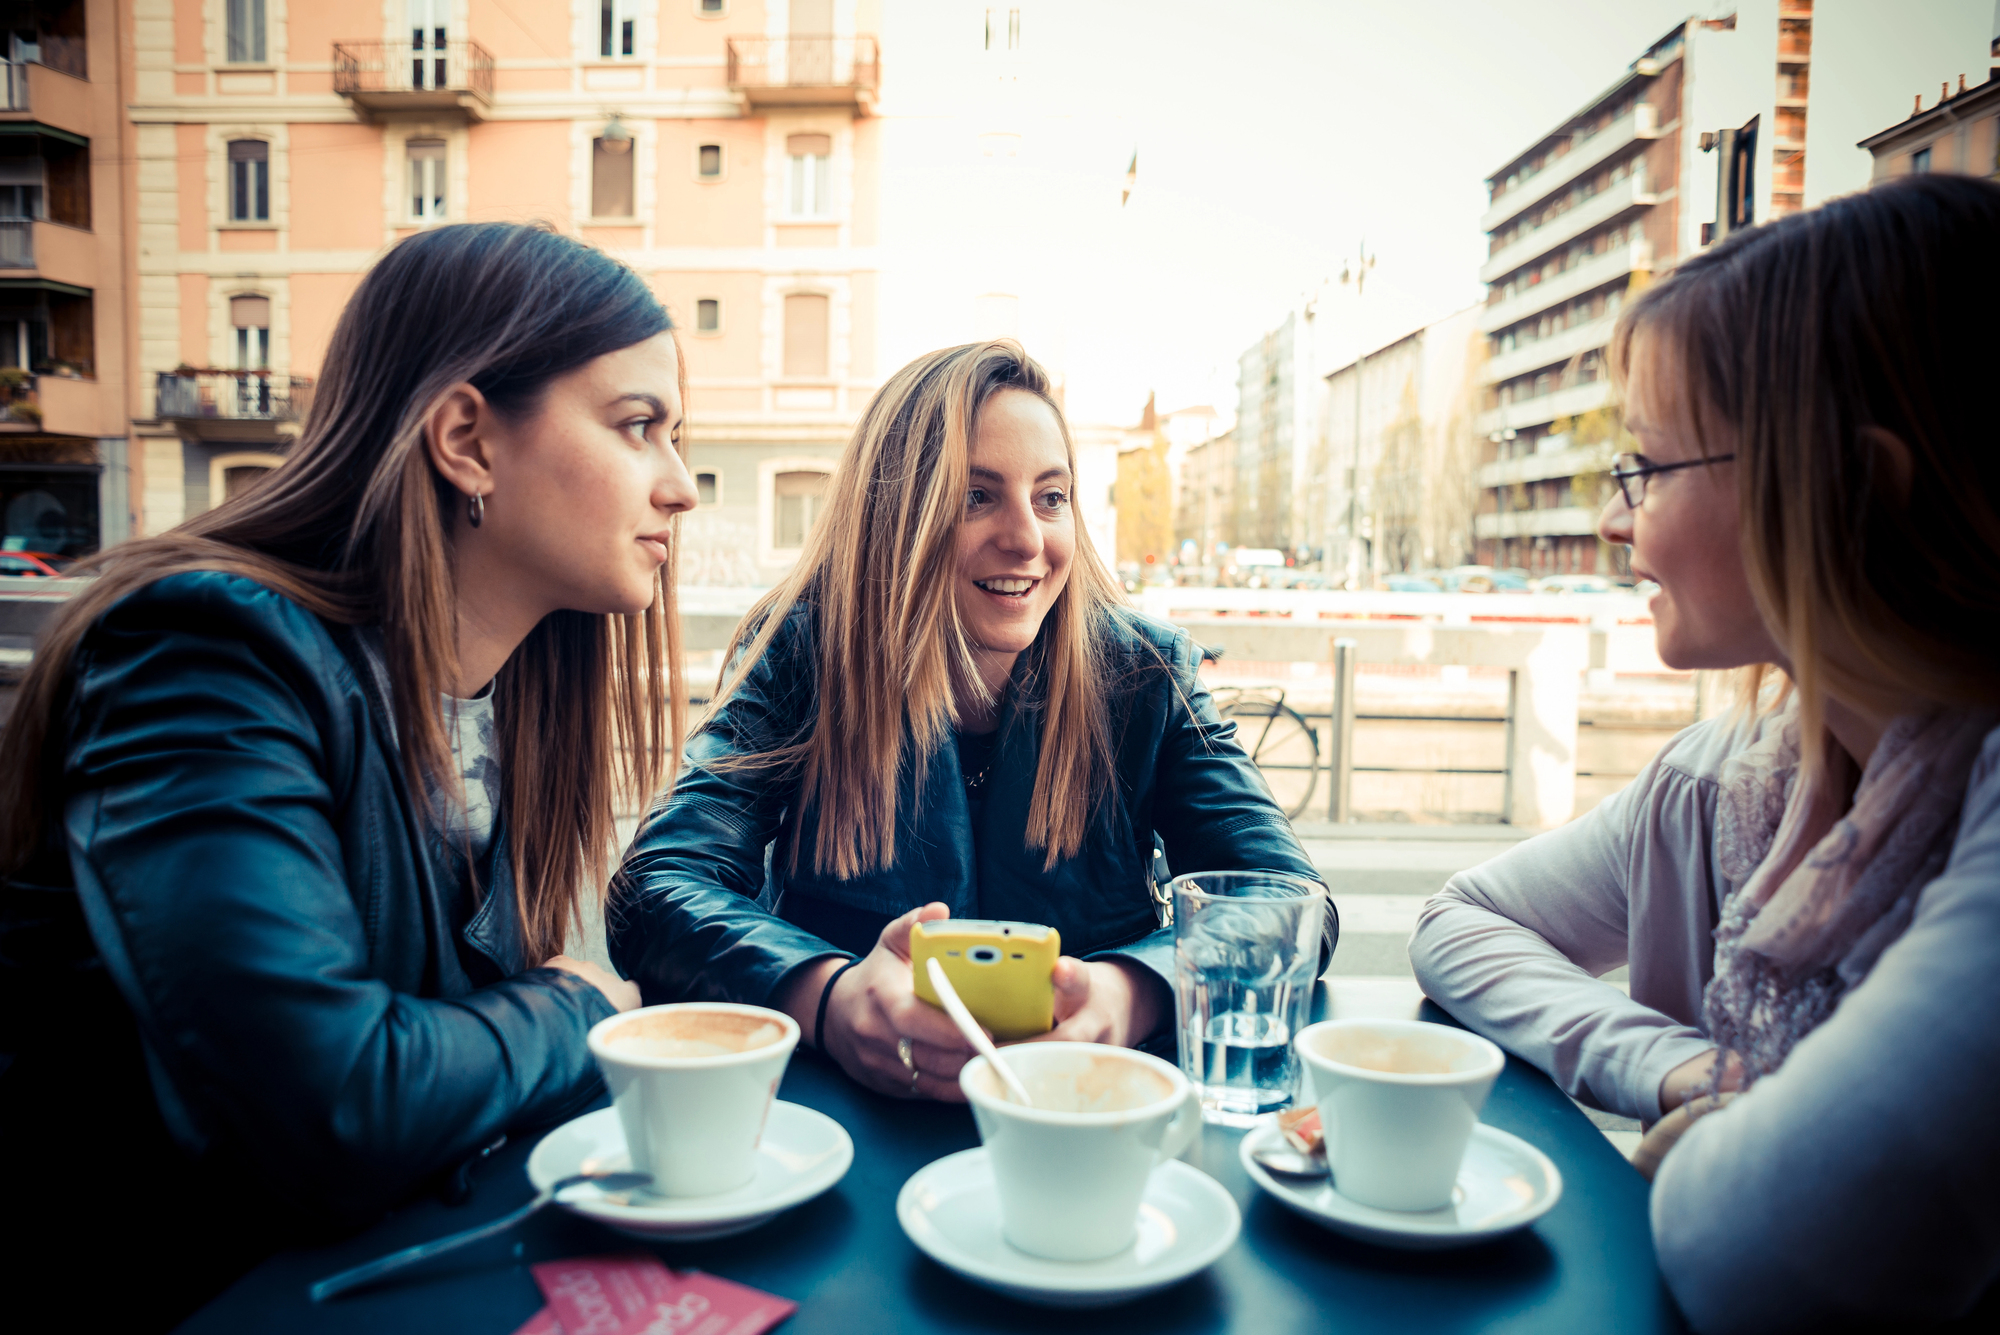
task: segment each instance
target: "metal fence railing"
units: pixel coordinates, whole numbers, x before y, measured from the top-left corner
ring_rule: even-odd
[[[200,370],[189,373],[159,373],[156,386],[156,409],[159,419],[226,419],[282,421],[300,420],[309,411],[313,381],[310,377],[277,375],[261,371]]]
[[[494,58],[483,46],[469,39],[420,45],[409,42],[343,42],[334,44],[334,91],[340,95],[440,92],[470,92],[489,102],[494,90]]]
[[[853,88],[873,90],[879,86],[880,62],[878,43],[872,35],[849,38],[825,37],[731,38],[727,40],[727,84],[733,88]]]

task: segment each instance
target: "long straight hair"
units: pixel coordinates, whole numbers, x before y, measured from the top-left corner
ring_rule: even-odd
[[[1044,370],[1010,339],[936,350],[898,371],[874,396],[839,460],[821,518],[791,574],[756,604],[738,627],[711,717],[756,666],[795,605],[810,607],[817,621],[817,711],[808,734],[748,761],[791,770],[800,776],[799,809],[819,811],[813,867],[843,880],[894,865],[899,780],[906,764],[921,773],[959,718],[961,705],[986,694],[956,598],[957,542],[970,480],[968,454],[979,412],[993,395],[1006,389],[1032,394],[1052,410],[1061,430],[1071,477],[1076,475],[1076,451]],[[1044,849],[1048,868],[1078,852],[1111,783],[1105,635],[1110,611],[1124,600],[1078,517],[1071,573],[1043,623],[1023,683],[1025,712],[1039,712],[1041,749],[1026,829],[1028,846]]]
[[[1786,657],[1799,698],[1806,773],[1825,773],[1825,696],[1892,717],[1919,704],[2000,704],[2000,454],[1990,393],[2000,355],[1992,314],[2000,305],[2000,184],[1966,177],[1923,175],[1889,183],[1739,234],[1678,266],[1626,309],[1609,349],[1614,376],[1622,382],[1635,355],[1661,368],[1705,456],[1723,430],[1734,442],[1744,563],[1761,615]]]
[[[62,608],[45,631],[0,748],[0,871],[16,870],[32,856],[56,802],[58,718],[73,654],[99,616],[137,589],[178,572],[220,571],[252,578],[332,623],[381,625],[403,768],[413,794],[459,791],[438,702],[457,679],[457,593],[452,569],[452,518],[465,499],[434,470],[423,424],[453,386],[470,382],[503,417],[531,417],[552,379],[671,328],[666,312],[638,275],[598,251],[540,226],[484,224],[438,227],[397,244],[369,271],[337,322],[308,419],[288,459],[253,489],[161,536],[124,543],[95,559],[102,575]],[[614,854],[614,810],[621,795],[643,800],[671,780],[685,719],[675,586],[679,520],[650,607],[633,616],[556,612],[539,623],[499,672],[494,686],[515,897],[527,945],[535,961],[560,951],[588,891],[602,896]]]

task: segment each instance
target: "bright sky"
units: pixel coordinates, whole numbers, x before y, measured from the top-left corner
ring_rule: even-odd
[[[1359,316],[1347,298],[1320,307],[1320,327],[1340,342],[1378,344],[1481,299],[1483,177],[1613,81],[1641,51],[1689,14],[1734,10],[1713,0],[1461,0],[1366,4],[1347,0],[1023,0],[1017,91],[1004,98],[980,38],[987,5],[973,0],[884,0],[882,372],[933,346],[997,331],[988,291],[1019,295],[1018,334],[1067,378],[1071,416],[1080,421],[1131,422],[1152,388],[1165,409],[1205,400],[1233,408],[1236,357],[1305,290],[1338,273],[1363,240],[1378,258]],[[1920,0],[1900,6],[1905,30],[1936,20],[1987,25],[1992,0]],[[1875,100],[1908,113],[1908,74],[1898,65]],[[1139,153],[1138,187],[1122,209],[1118,195],[1133,150]]]

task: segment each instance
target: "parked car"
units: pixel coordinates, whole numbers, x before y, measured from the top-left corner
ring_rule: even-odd
[[[1400,593],[1437,593],[1443,591],[1442,585],[1435,579],[1415,574],[1389,574],[1382,577],[1381,586],[1385,591]]]
[[[1588,594],[1609,593],[1614,591],[1613,582],[1607,577],[1587,574],[1552,575],[1542,579],[1536,587],[1541,593],[1583,593]]]
[[[0,575],[22,578],[56,578],[61,573],[39,554],[22,551],[0,552]]]

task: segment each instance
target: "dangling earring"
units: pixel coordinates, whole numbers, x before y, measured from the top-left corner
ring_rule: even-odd
[[[468,498],[468,517],[470,525],[475,528],[481,525],[485,509],[483,497],[480,493],[473,493]]]

